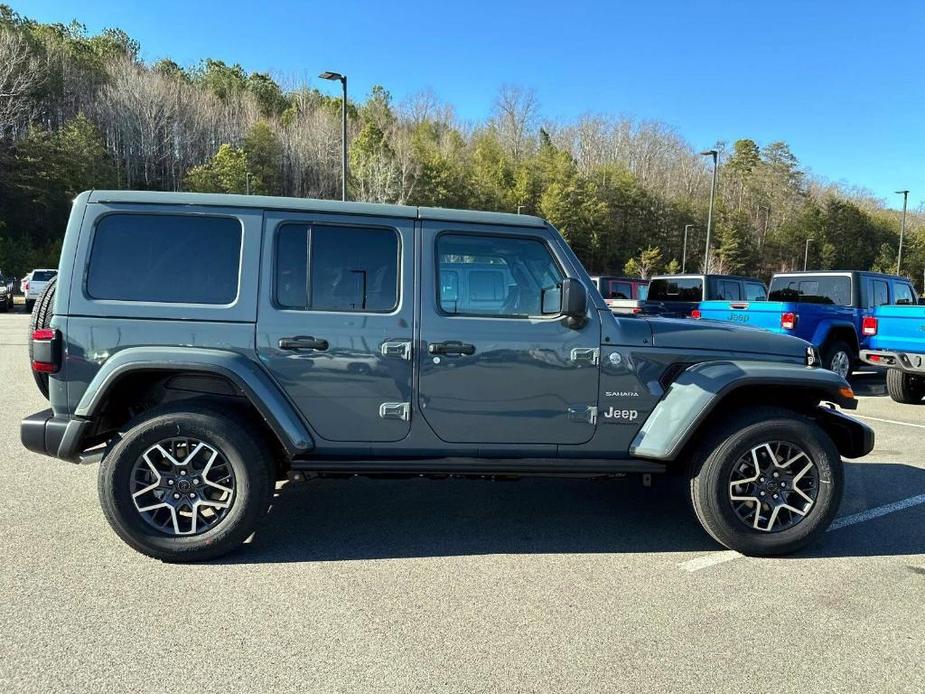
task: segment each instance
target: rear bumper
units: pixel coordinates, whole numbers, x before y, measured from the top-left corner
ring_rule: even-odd
[[[921,354],[882,350],[861,350],[860,355],[861,360],[872,365],[899,369],[905,372],[917,375],[925,375],[925,354]]]
[[[83,437],[92,421],[54,414],[50,408],[24,418],[21,422],[21,440],[24,447],[31,451],[73,462],[79,462]]]

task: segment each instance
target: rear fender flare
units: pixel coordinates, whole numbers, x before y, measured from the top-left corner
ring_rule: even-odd
[[[143,371],[167,371],[204,373],[224,377],[236,386],[257,410],[275,434],[289,457],[313,450],[314,442],[308,428],[293,405],[279,387],[262,368],[244,355],[230,351],[199,348],[133,347],[120,351],[105,362],[88,386],[74,412],[75,418],[92,419],[99,411],[110,388],[127,374]]]
[[[841,389],[849,387],[847,382],[835,373],[823,369],[777,362],[713,361],[696,364],[686,370],[674,381],[649,415],[630,446],[630,456],[667,461],[673,461],[696,433],[700,425],[721,402],[732,393],[746,387],[755,389],[756,403],[760,404],[760,387],[765,386],[793,386],[796,390],[817,392],[821,401],[833,402],[849,409],[856,409],[857,401],[846,396]]]
[[[857,329],[852,323],[845,321],[822,321],[816,328],[811,340],[812,344],[818,346],[821,351],[825,346],[833,337],[833,333],[846,333],[847,343],[856,350],[859,349]]]

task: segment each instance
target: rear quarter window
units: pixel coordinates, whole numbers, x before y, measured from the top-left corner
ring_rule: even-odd
[[[225,305],[233,303],[238,293],[242,236],[242,227],[237,219],[225,217],[160,214],[110,214],[99,220],[94,233],[87,276],[86,288],[89,298],[104,300]]]
[[[677,279],[655,279],[649,284],[648,299],[652,301],[675,301],[698,302],[703,300],[703,284],[701,278],[681,278]]]
[[[808,276],[806,277],[783,277],[773,278],[771,284],[769,292],[769,300],[773,301],[851,306],[852,300],[851,278],[846,276]]]

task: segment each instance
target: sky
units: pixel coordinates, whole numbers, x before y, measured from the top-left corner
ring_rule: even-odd
[[[748,137],[761,144],[785,140],[806,169],[826,180],[866,188],[893,208],[902,206],[896,190],[908,188],[910,209],[925,205],[925,2],[918,0],[652,0],[492,2],[390,1],[178,0],[3,0],[21,14],[45,22],[82,21],[93,34],[106,27],[120,27],[140,42],[145,61],[168,57],[185,66],[210,57],[283,78],[309,80],[314,86],[336,93],[339,85],[316,79],[323,69],[347,73],[351,94],[364,96],[373,84],[381,84],[399,101],[427,88],[452,105],[461,119],[475,121],[487,118],[500,85],[513,84],[536,90],[544,118],[571,119],[587,113],[624,115],[669,123],[697,149]]]

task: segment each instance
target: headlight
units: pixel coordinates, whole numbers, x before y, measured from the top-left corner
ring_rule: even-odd
[[[820,366],[821,360],[820,355],[814,347],[810,346],[806,348],[806,365],[812,367],[816,367]]]

